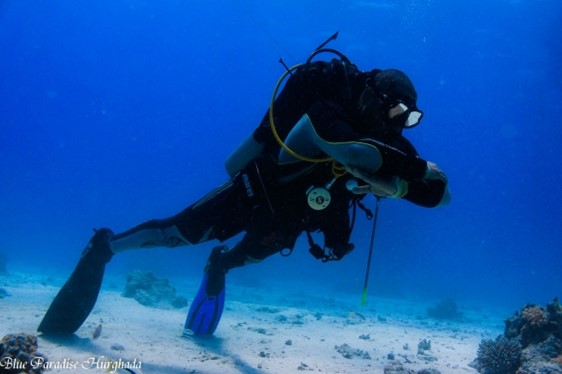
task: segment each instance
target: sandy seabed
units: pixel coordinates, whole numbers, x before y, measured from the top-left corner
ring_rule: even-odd
[[[369,373],[395,372],[410,370],[435,369],[442,373],[477,373],[468,364],[475,359],[480,340],[493,338],[502,333],[503,321],[501,314],[478,309],[462,310],[465,316],[462,322],[439,321],[426,317],[427,306],[415,301],[371,297],[365,307],[360,307],[357,299],[346,295],[320,295],[312,291],[264,289],[227,285],[227,299],[223,317],[213,338],[181,337],[187,309],[145,307],[135,300],[121,296],[120,281],[106,279],[94,310],[80,329],[72,337],[55,339],[39,335],[38,351],[48,358],[49,373],[83,372],[88,373],[126,372],[163,374],[184,373],[273,373],[278,374],[309,372],[334,373]],[[0,275],[0,284],[10,295],[0,300],[0,335],[25,333],[34,335],[42,317],[64,280],[24,274]],[[194,296],[198,283],[185,281],[184,288]],[[418,352],[418,344],[424,340],[432,345],[429,350]],[[96,340],[92,334],[101,323],[103,332]]]

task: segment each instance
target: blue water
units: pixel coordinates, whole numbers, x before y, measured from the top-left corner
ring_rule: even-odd
[[[329,46],[339,49],[363,70],[394,67],[406,71],[415,83],[425,115],[422,125],[405,133],[424,158],[437,162],[448,174],[453,198],[450,206],[433,210],[416,207],[404,201],[384,200],[381,205],[369,286],[370,294],[431,300],[449,297],[462,303],[493,304],[514,309],[527,302],[545,303],[562,294],[561,256],[562,252],[562,181],[559,150],[562,139],[561,2],[554,0],[426,1],[204,1],[62,0],[54,1],[4,0],[0,2],[0,251],[8,258],[8,270],[69,274],[94,227],[107,226],[119,232],[148,219],[173,215],[228,178],[223,166],[226,156],[256,127],[267,107],[276,80],[284,71],[278,61],[281,56],[290,65],[304,61],[313,49],[338,29],[341,35]],[[357,249],[340,263],[321,264],[308,255],[306,241],[302,239],[291,257],[274,256],[261,264],[231,271],[228,281],[261,284],[284,281],[288,287],[310,287],[361,294],[372,224],[360,214],[353,236]],[[212,243],[196,247],[137,251],[117,256],[107,270],[119,274],[134,268],[153,270],[160,275],[199,277]]]

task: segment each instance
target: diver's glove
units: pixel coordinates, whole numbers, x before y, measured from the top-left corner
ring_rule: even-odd
[[[365,185],[359,185],[359,183],[348,183],[348,188],[352,193],[360,195],[371,193],[379,197],[401,198],[408,193],[408,182],[405,180],[396,176],[392,177],[381,177],[364,172],[354,168],[347,168],[346,170],[355,177],[366,183]]]
[[[445,174],[435,163],[428,161],[427,162],[427,169],[425,174],[424,179],[429,180],[439,180],[447,184],[448,182],[447,176]]]

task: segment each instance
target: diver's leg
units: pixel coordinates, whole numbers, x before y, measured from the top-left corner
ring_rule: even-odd
[[[212,250],[205,267],[204,273],[208,278],[208,282],[206,282],[206,293],[210,295],[216,295],[223,291],[225,283],[225,276],[228,271],[234,268],[256,263],[260,262],[271,255],[278,253],[283,249],[287,247],[293,248],[294,241],[288,239],[290,235],[287,232],[283,237],[279,237],[274,231],[256,231],[251,227],[239,243],[238,243],[231,249],[224,245],[216,247]]]
[[[282,232],[264,229],[265,225],[261,224],[260,228],[252,227],[235,247],[230,250],[225,246],[220,246],[213,249],[205,267],[203,278],[199,289],[191,305],[184,327],[184,336],[209,336],[215,332],[223,312],[225,297],[225,280],[226,274],[230,269],[243,266],[247,264],[260,262],[267,257],[279,252],[284,248],[292,248],[299,233],[287,231]]]
[[[110,240],[109,244],[113,253],[117,254],[127,250],[148,248],[161,247],[165,247],[172,248],[180,246],[184,246],[192,244],[185,238],[178,228],[174,219],[167,219],[165,220],[150,220],[122,233],[114,235]]]
[[[272,216],[267,216],[257,220],[257,222],[249,228],[239,243],[238,243],[231,249],[221,251],[214,261],[216,267],[222,269],[225,273],[234,268],[252,264],[258,263],[271,256],[280,252],[284,249],[292,250],[298,237],[302,231],[301,225],[292,225],[285,222],[275,221]]]
[[[218,265],[218,259],[220,255],[226,248],[225,246],[218,246],[213,249],[206,265],[203,278],[198,291],[192,302],[185,322],[183,335],[188,336],[192,335],[199,336],[209,336],[213,334],[216,329],[221,318],[224,307],[225,295],[225,277],[226,271]]]
[[[113,255],[126,250],[155,247],[174,247],[194,244],[213,239],[223,240],[241,231],[249,213],[240,194],[241,184],[229,181],[177,215],[167,219],[148,221],[125,232],[115,235],[108,229],[99,229],[88,244],[72,274],[55,298],[37,330],[46,334],[72,334],[80,327],[91,311],[97,299],[104,273],[105,265]]]
[[[157,247],[173,247],[197,244],[216,239],[223,241],[237,234],[243,230],[250,218],[252,204],[248,202],[248,198],[243,198],[246,192],[240,178],[236,178],[227,182],[214,190],[175,216],[160,220],[150,220],[122,233],[114,235],[110,241],[111,250],[116,254],[127,250]]]
[[[209,336],[214,333],[220,321],[224,307],[225,295],[225,279],[227,271],[231,268],[243,265],[247,259],[245,247],[240,245],[243,241],[235,247],[240,249],[236,251],[232,250],[230,252],[226,246],[220,246],[216,247],[212,250],[205,267],[203,278],[197,293],[192,302],[184,326],[184,336]]]
[[[72,334],[81,326],[90,313],[94,306],[100,290],[105,270],[105,264],[109,262],[113,255],[128,249],[156,247],[173,247],[190,244],[178,230],[174,219],[149,221],[121,234],[115,235],[108,229],[101,229],[97,231],[84,250],[77,265],[68,279],[53,301],[37,330],[46,334]]]
[[[71,275],[53,301],[37,330],[46,334],[72,334],[81,326],[90,313],[97,299],[103,278],[105,265],[112,258],[113,254],[109,247],[109,238],[113,235],[109,229],[98,229],[82,253],[80,260]]]

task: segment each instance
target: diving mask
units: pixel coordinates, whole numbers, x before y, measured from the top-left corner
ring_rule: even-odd
[[[418,125],[423,117],[423,112],[414,107],[414,109],[411,109],[405,104],[401,102],[390,108],[388,112],[389,122],[393,125],[402,127],[406,129],[410,129]]]
[[[359,100],[359,109],[363,119],[364,126],[372,126],[382,122],[396,129],[411,128],[419,124],[424,114],[416,107],[415,103],[410,103],[401,99],[396,99],[384,93],[376,93],[369,85],[363,92]]]
[[[404,128],[412,128],[419,124],[419,123],[423,117],[423,112],[418,109],[415,105],[407,105],[404,101],[397,99],[391,99],[387,94],[382,94],[382,104],[383,110],[388,111],[387,114],[389,119],[389,123],[394,126]]]

